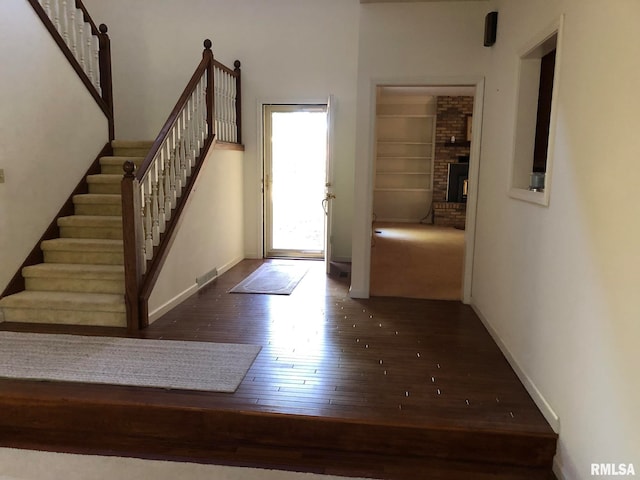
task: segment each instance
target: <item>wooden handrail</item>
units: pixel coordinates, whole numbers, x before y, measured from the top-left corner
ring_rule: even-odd
[[[176,122],[180,113],[186,104],[195,86],[201,78],[203,73],[207,70],[213,55],[210,49],[205,47],[203,54],[203,58],[196,69],[189,82],[182,93],[167,120],[161,129],[159,134],[141,165],[137,170],[135,176],[138,181],[142,180],[158,151],[166,139],[169,132]]]
[[[110,41],[107,33],[108,29],[104,23],[97,27],[81,0],[69,0],[76,8],[82,10],[83,20],[90,25],[92,35],[97,38],[99,47],[99,56],[97,64],[100,70],[99,83],[101,92],[100,93],[85,70],[69,47],[49,16],[38,0],[27,0],[30,4],[79,77],[107,118],[109,131],[109,140],[114,140],[114,124],[112,88]]]
[[[122,183],[123,225],[124,231],[125,299],[127,307],[127,326],[132,331],[148,326],[148,301],[169,249],[182,212],[208,152],[217,138],[216,126],[223,123],[228,132],[234,133],[237,126],[229,127],[230,120],[236,121],[239,117],[236,110],[233,115],[229,114],[230,105],[239,108],[239,95],[240,62],[236,61],[232,70],[216,61],[211,50],[212,42],[206,39],[202,58],[141,165],[136,171],[132,162],[126,162],[124,166],[125,173]],[[216,98],[224,99],[227,117],[219,120],[216,115]],[[215,84],[218,75],[222,85]],[[230,78],[234,79],[232,86]]]

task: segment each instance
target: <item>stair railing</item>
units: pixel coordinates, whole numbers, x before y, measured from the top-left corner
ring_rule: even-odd
[[[214,76],[215,94],[214,99],[215,121],[215,128],[217,141],[231,143],[241,143],[241,93],[240,89],[241,83],[241,78],[240,61],[235,60],[233,70],[214,60]]]
[[[107,27],[104,23],[97,27],[81,0],[28,0],[74,69],[107,117],[109,124],[109,139],[113,141],[114,133],[110,40]]]
[[[125,300],[127,308],[127,325],[130,330],[136,330],[148,326],[148,300],[165,258],[178,220],[209,149],[217,138],[219,128],[226,139],[240,138],[239,116],[240,98],[240,61],[235,62],[236,70],[232,71],[213,59],[211,40],[205,40],[203,57],[142,164],[137,170],[132,162],[126,161],[123,167],[125,173],[122,184],[123,235],[125,278]],[[217,111],[213,104],[217,97],[222,105]],[[230,83],[229,75],[238,81]],[[222,112],[220,117],[214,112]],[[233,107],[235,112],[228,112]]]

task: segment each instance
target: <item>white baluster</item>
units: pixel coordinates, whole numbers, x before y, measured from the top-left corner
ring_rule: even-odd
[[[183,182],[186,186],[187,180],[191,174],[191,167],[193,164],[193,150],[191,147],[191,124],[189,121],[189,102],[187,102],[186,108],[181,112],[184,116],[184,131],[182,137],[182,141],[184,142],[185,156],[184,171],[182,175]]]
[[[201,107],[200,114],[201,116],[199,120],[201,124],[201,133],[202,143],[206,140],[208,135],[207,128],[207,123],[206,118],[207,114],[206,95],[206,76],[203,76],[201,83],[200,94],[200,101]]]
[[[227,126],[227,142],[233,142],[233,96],[231,92],[231,86],[233,83],[233,78],[231,74],[227,73]]]
[[[170,165],[169,190],[170,194],[169,196],[169,200],[171,204],[170,208],[165,209],[170,212],[176,204],[177,195],[176,192],[176,169],[177,147],[178,149],[176,138],[176,128],[175,124],[171,131],[170,144],[169,143],[170,151],[169,161]]]
[[[220,91],[221,93],[221,79],[220,70],[216,67],[214,71],[215,75],[215,86],[216,84],[215,93],[215,120],[216,130],[215,132],[218,137],[221,133],[221,128],[222,124],[221,119],[222,97]],[[218,140],[222,140],[219,136]]]
[[[61,33],[59,1],[57,0],[51,0],[50,13],[50,17],[57,31]]]
[[[91,37],[92,45],[91,44],[92,50],[92,54],[94,69],[94,85],[96,89],[100,95],[102,94],[100,80],[100,75],[99,52],[99,38],[93,34]]]
[[[190,138],[191,146],[193,153],[194,166],[199,153],[199,149],[197,135],[197,128],[198,128],[196,119],[197,115],[197,106],[196,102],[197,98],[193,91],[190,100],[191,109],[190,114]]]
[[[140,183],[134,193],[138,198],[137,203],[141,209],[137,213],[138,216],[135,218],[135,222],[140,225],[140,230],[141,234],[137,239],[137,251],[141,253],[137,256],[139,257],[138,266],[141,273],[144,274],[146,270],[146,240],[144,214],[145,209],[144,200],[144,183]]]
[[[226,86],[226,72],[221,70],[221,110],[222,130],[221,137],[222,141],[227,141],[227,108],[226,101],[227,103]]]
[[[164,177],[163,175],[164,185],[163,189],[164,191],[164,214],[165,222],[169,220],[171,216],[172,205],[171,180],[171,163],[172,141],[172,136],[170,134],[165,145],[164,160]]]
[[[51,4],[51,0],[44,0],[40,3],[42,4],[46,14],[47,14],[48,18],[52,18]]]
[[[95,85],[96,81],[95,76],[95,71],[94,58],[92,52],[93,42],[91,28],[89,24],[85,23],[84,27],[85,57],[86,67],[86,72],[92,84]]]
[[[76,14],[76,10],[74,6],[68,4],[67,7],[67,21],[68,27],[69,45],[72,52],[75,58],[78,59],[77,42],[77,35]]]
[[[76,28],[77,58],[82,68],[85,73],[87,71],[85,49],[85,40],[84,29],[85,25],[82,10],[77,9],[75,19],[76,17]]]
[[[178,129],[177,132],[176,153],[174,165],[175,169],[175,191],[176,201],[180,197],[183,184],[182,179],[182,165],[184,165],[184,153],[183,144],[181,136],[181,129]]]
[[[187,172],[187,167],[190,161],[189,156],[188,147],[186,143],[186,129],[180,141],[182,155],[180,161],[180,183],[181,187],[186,185],[186,181],[188,177]],[[177,194],[181,195],[182,191],[180,190]]]
[[[193,120],[194,126],[194,135],[196,147],[199,153],[202,147],[202,143],[200,117],[200,92],[201,80],[196,85],[192,95],[194,103],[194,116]]]
[[[144,188],[143,192],[144,196],[144,219],[145,249],[145,257],[148,261],[152,258],[153,252],[152,214],[152,205],[151,207],[152,200],[150,179],[148,174],[143,181],[144,183]]]
[[[232,132],[233,128],[232,111],[232,100],[233,102],[232,93],[232,76],[228,73],[226,74],[227,80],[227,122],[228,126],[227,131],[227,141],[232,143]]]
[[[227,73],[228,72],[224,72],[224,108],[225,130],[225,141],[229,141],[230,137],[230,133],[229,128],[230,124],[229,111],[229,83],[228,81],[229,77]]]
[[[67,0],[61,0],[59,7],[60,26],[61,34],[64,40],[66,45],[70,47],[70,41],[68,23],[68,15]]]
[[[151,201],[152,211],[151,209],[152,217],[152,230],[153,246],[158,246],[160,238],[159,211],[159,189],[158,166],[157,156],[153,161],[149,173],[152,190]]]
[[[231,139],[233,143],[237,143],[237,113],[236,108],[237,94],[236,81],[235,77],[232,77],[231,90],[232,101],[231,102],[232,127],[232,139]]]
[[[199,121],[201,126],[201,136],[202,142],[203,144],[208,135],[207,129],[206,114],[207,114],[206,109],[206,75],[203,75],[203,78],[201,79],[200,94],[200,117]]]

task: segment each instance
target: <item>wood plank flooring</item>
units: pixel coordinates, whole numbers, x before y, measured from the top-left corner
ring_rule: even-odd
[[[291,296],[232,294],[226,292],[263,262],[258,260],[245,260],[140,333],[140,337],[259,344],[264,348],[234,394],[211,393],[97,385],[0,380],[0,445],[63,451],[87,452],[243,465],[389,479],[426,478],[459,479],[552,479],[551,463],[558,440],[473,311],[462,303],[394,298],[350,299],[346,280],[327,277],[321,262],[306,262],[310,269]],[[9,324],[0,324],[0,329],[122,335],[121,331]]]

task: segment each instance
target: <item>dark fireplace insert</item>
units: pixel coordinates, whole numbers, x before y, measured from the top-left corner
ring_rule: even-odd
[[[469,163],[450,163],[448,166],[447,202],[466,203],[467,199],[468,185],[468,171]]]

